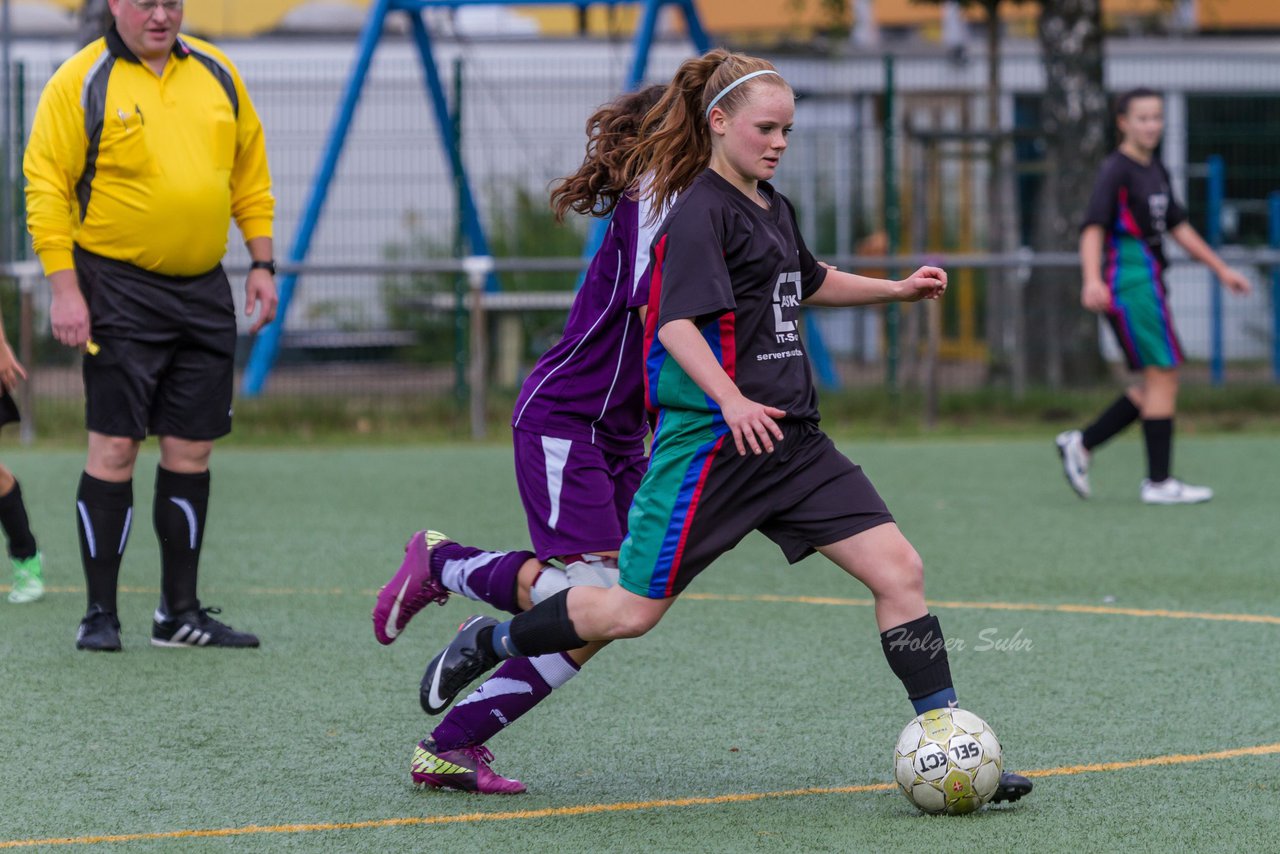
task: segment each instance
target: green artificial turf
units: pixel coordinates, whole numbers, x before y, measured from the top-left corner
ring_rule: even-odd
[[[1271,817],[1280,787],[1280,750],[1135,767],[1138,760],[1276,745],[1280,600],[1276,593],[1276,440],[1239,436],[1187,438],[1176,447],[1175,471],[1219,491],[1208,506],[1159,508],[1137,502],[1143,450],[1133,437],[1103,449],[1094,460],[1094,499],[1083,503],[1066,487],[1050,440],[846,442],[841,447],[865,468],[925,561],[929,596],[953,646],[951,663],[962,705],[987,719],[1001,738],[1009,769],[1044,772],[1025,801],[962,818],[921,817],[897,791],[839,791],[891,782],[893,746],[912,709],[884,661],[866,591],[819,557],[788,567],[768,540],[754,535],[703,574],[653,634],[613,645],[540,707],[492,741],[497,770],[524,780],[529,794],[491,798],[412,789],[407,768],[413,744],[433,726],[416,702],[421,669],[465,617],[488,607],[458,600],[421,613],[391,648],[375,643],[368,618],[375,591],[397,567],[407,534],[429,525],[478,546],[520,548],[527,538],[506,448],[459,445],[305,450],[226,448],[216,452],[200,595],[232,625],[262,635],[260,651],[174,650],[149,646],[150,614],[158,599],[158,556],[149,522],[155,446],[138,463],[134,528],[121,576],[122,654],[77,653],[73,633],[85,606],[72,506],[82,457],[75,451],[9,451],[45,556],[48,596],[32,606],[0,605],[0,849],[154,852],[187,851],[966,851],[1265,850],[1275,845]],[[1266,622],[1181,614],[1266,615]]]

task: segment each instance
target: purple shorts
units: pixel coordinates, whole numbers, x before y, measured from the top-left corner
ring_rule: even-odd
[[[515,429],[513,435],[516,480],[526,514],[533,548],[539,560],[578,554],[618,551],[627,532],[626,521],[631,502],[647,467],[648,458],[644,454],[624,455],[609,453],[586,441],[563,439]]]

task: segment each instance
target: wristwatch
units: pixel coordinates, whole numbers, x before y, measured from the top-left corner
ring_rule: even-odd
[[[268,271],[274,276],[276,273],[276,267],[274,259],[270,260],[254,260],[250,265],[250,269],[264,269]]]

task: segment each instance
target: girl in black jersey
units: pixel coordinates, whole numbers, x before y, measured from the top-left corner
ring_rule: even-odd
[[[1098,176],[1081,231],[1080,248],[1083,283],[1081,302],[1086,309],[1106,316],[1131,370],[1141,372],[1141,381],[1130,387],[1085,429],[1065,431],[1055,439],[1068,482],[1082,499],[1091,496],[1088,471],[1092,451],[1141,417],[1148,461],[1148,476],[1140,486],[1140,499],[1147,504],[1187,504],[1208,501],[1213,493],[1209,487],[1188,485],[1170,475],[1173,428],[1182,352],[1169,309],[1164,274],[1163,235],[1168,234],[1194,258],[1208,265],[1227,289],[1244,295],[1251,289],[1245,276],[1226,266],[1186,220],[1186,213],[1174,196],[1167,171],[1155,155],[1164,127],[1162,98],[1151,89],[1136,89],[1122,95],[1117,101],[1117,121],[1123,142],[1104,162]]]
[[[690,580],[754,529],[778,543],[789,562],[818,551],[871,590],[884,653],[918,713],[956,704],[941,628],[924,601],[923,564],[861,469],[841,454],[820,428],[812,375],[798,330],[800,304],[844,306],[939,298],[947,286],[945,271],[926,265],[901,282],[873,279],[824,268],[814,261],[799,234],[790,203],[768,183],[786,149],[794,113],[794,93],[774,67],[763,60],[717,50],[682,64],[632,156],[653,178],[648,190],[657,208],[679,195],[653,243],[645,354],[646,396],[657,417],[650,466],[632,504],[620,557],[621,583],[608,589],[577,587],[551,597],[505,624],[479,616],[466,621],[449,647],[431,662],[422,681],[423,708],[438,709],[499,660],[578,648],[588,641],[640,636],[656,625]],[[1005,775],[995,799],[1013,801],[1032,789],[1025,777]]]

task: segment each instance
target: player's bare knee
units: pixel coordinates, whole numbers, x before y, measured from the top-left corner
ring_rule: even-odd
[[[160,465],[167,470],[178,473],[199,473],[208,470],[213,445],[212,441],[197,441],[180,439],[173,437],[162,436],[159,441],[161,456]]]
[[[97,435],[90,443],[86,470],[92,476],[107,480],[123,480],[131,476],[137,456],[139,444],[136,440],[126,437],[105,436]]]
[[[609,620],[608,639],[634,638],[644,635],[660,621],[666,609],[661,603],[636,596],[616,586],[608,591],[608,612]]]
[[[914,548],[908,545],[899,559],[897,578],[900,587],[907,592],[923,594],[924,586],[924,564],[921,556]]]
[[[883,569],[869,586],[876,597],[900,598],[907,597],[922,597],[924,589],[924,569],[922,557],[910,544],[904,542],[893,554],[887,555]]]
[[[630,612],[616,615],[608,639],[636,638],[644,635],[656,625],[659,619],[643,613]]]

